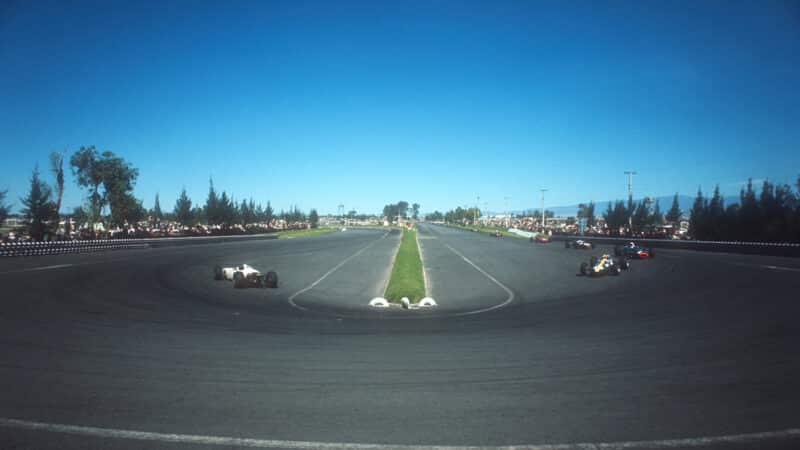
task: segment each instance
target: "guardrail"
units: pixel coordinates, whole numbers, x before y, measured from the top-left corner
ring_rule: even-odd
[[[800,257],[800,243],[788,243],[724,241],[677,240],[644,238],[591,236],[565,235],[555,234],[550,238],[555,241],[582,239],[592,242],[606,243],[611,245],[624,244],[632,241],[646,247],[703,251],[781,256]]]
[[[201,244],[207,244],[233,241],[259,239],[276,239],[277,236],[270,234],[258,234],[254,235],[214,236],[190,237],[127,239],[82,240],[70,241],[30,242],[0,243],[0,257],[39,256],[63,254],[72,254],[125,249],[137,249],[180,245]]]

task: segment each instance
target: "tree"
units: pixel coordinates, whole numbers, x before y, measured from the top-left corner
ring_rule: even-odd
[[[318,213],[316,209],[311,209],[309,213],[309,217],[310,227],[313,228],[318,228],[319,221],[319,217]]]
[[[72,220],[76,223],[78,227],[80,227],[87,223],[89,219],[88,215],[83,207],[77,206],[76,208],[75,206],[71,215]]]
[[[663,214],[661,212],[660,203],[658,199],[656,199],[652,213],[647,222],[651,225],[655,225],[659,226],[664,224],[665,222]]]
[[[50,157],[51,169],[56,181],[55,219],[57,224],[59,219],[58,215],[60,212],[64,190],[64,173],[63,169],[64,153],[55,152],[51,152]]]
[[[5,204],[5,199],[7,195],[7,191],[0,191],[0,226],[4,223],[8,215],[9,206]]]
[[[578,218],[586,218],[586,226],[592,227],[596,224],[595,211],[595,205],[592,200],[587,204],[579,204],[579,209],[577,215]]]
[[[398,213],[401,216],[405,218],[407,215],[409,206],[408,202],[404,201],[400,201],[397,205]]]
[[[648,224],[649,210],[646,200],[641,200],[638,204],[634,204],[634,211],[631,218],[631,222],[633,230],[640,231]]]
[[[94,146],[86,147],[82,147],[74,153],[70,159],[70,163],[73,173],[76,177],[76,181],[79,186],[89,189],[87,219],[93,232],[94,230],[93,223],[99,220],[104,204],[104,199],[100,192],[100,187],[103,182],[103,174],[101,166],[98,162],[99,156]]]
[[[132,191],[138,176],[138,170],[121,158],[108,150],[99,155],[94,146],[80,148],[70,159],[70,164],[79,186],[89,189],[90,222],[98,221],[104,207],[107,203],[111,210],[112,224],[120,225],[129,218],[140,216],[141,203],[132,196]],[[100,191],[101,184],[104,189]]]
[[[39,241],[43,240],[48,230],[49,223],[54,217],[54,204],[51,199],[52,193],[50,187],[39,178],[38,165],[33,171],[30,182],[30,190],[27,197],[20,200],[24,207],[22,211],[29,236],[34,240]]]
[[[682,212],[679,206],[678,195],[677,192],[673,198],[672,204],[665,217],[667,222],[677,226],[679,222],[682,215]]]
[[[428,221],[440,221],[444,220],[444,215],[440,212],[437,210],[432,213],[425,216],[425,220]]]
[[[415,220],[418,219],[420,207],[420,204],[416,203],[413,203],[412,208],[412,216]]]
[[[227,194],[224,190],[219,199],[218,205],[219,213],[219,223],[226,227],[234,223],[236,213],[234,204]]]
[[[264,219],[267,224],[268,228],[270,228],[274,217],[274,211],[271,205],[270,201],[267,201],[267,205],[264,211]]]
[[[623,201],[617,200],[614,204],[614,206],[609,202],[607,210],[603,215],[610,233],[613,235],[619,235],[621,228],[628,224],[628,215],[629,217],[628,209]]]
[[[694,201],[690,214],[689,234],[695,239],[707,239],[707,222],[706,218],[707,202],[704,198],[701,189],[698,187],[697,195]]]
[[[147,211],[142,205],[141,200],[136,199],[132,194],[125,192],[112,192],[110,203],[114,205],[111,210],[110,223],[117,226],[133,225],[141,221],[146,218]]]
[[[207,224],[211,225],[216,225],[220,223],[219,200],[213,185],[213,179],[209,178],[209,192],[207,198],[205,208]]]
[[[152,215],[154,220],[156,223],[160,223],[163,217],[163,214],[160,206],[159,195],[157,192],[155,199]]]
[[[183,188],[180,195],[177,200],[174,208],[174,212],[176,219],[182,226],[187,226],[193,223],[192,202],[188,196],[185,188]]]
[[[746,186],[740,192],[740,207],[738,220],[736,220],[735,234],[737,239],[746,240],[754,240],[761,232],[760,228],[762,224],[761,217],[761,212],[752,185],[752,180],[748,179]]]

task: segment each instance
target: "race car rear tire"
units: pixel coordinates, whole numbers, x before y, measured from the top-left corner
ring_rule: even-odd
[[[217,265],[215,265],[214,268],[214,280],[222,280],[223,278],[223,272],[221,266]]]
[[[618,260],[619,267],[623,270],[628,270],[630,267],[629,263],[625,257],[624,256],[620,256]]]
[[[595,256],[591,256],[590,259],[589,265],[592,267],[596,266],[598,262],[598,258]]]
[[[588,265],[586,262],[582,262],[580,266],[579,273],[584,276],[587,275],[588,269]]]
[[[593,250],[594,249],[594,245],[593,243],[589,243],[588,245],[590,250]]]
[[[610,275],[615,276],[616,276],[620,275],[621,271],[619,266],[618,265],[614,265],[608,270],[610,271]]]
[[[235,272],[233,275],[233,284],[234,288],[240,289],[241,288],[245,288],[247,285],[247,281],[242,272]]]
[[[277,288],[278,284],[278,277],[277,273],[273,271],[268,271],[264,279],[264,286],[267,288]]]

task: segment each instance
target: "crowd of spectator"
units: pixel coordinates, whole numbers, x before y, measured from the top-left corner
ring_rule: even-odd
[[[70,219],[61,221],[56,229],[46,233],[45,241],[87,240],[94,239],[115,239],[177,237],[234,235],[268,233],[278,231],[309,228],[309,222],[291,222],[281,219],[274,219],[268,223],[262,223],[223,225],[213,225],[199,224],[192,226],[188,226],[172,221],[144,221],[122,227],[106,228],[103,223],[97,223],[93,226],[88,223],[79,224]],[[0,242],[6,243],[15,242],[26,242],[31,240],[22,227],[18,227],[10,230],[5,234],[0,233]]]

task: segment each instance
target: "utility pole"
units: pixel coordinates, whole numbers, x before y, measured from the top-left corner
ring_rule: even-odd
[[[628,202],[632,210],[633,200],[633,176],[638,173],[635,171],[627,171],[623,172],[628,176],[628,186],[629,202]],[[633,232],[632,231],[632,211],[629,211],[629,231]]]
[[[344,222],[344,206],[343,204],[339,204],[338,207],[338,211],[340,218],[341,221]]]
[[[544,199],[544,193],[548,191],[548,189],[540,189],[541,193],[541,202],[542,222],[542,230],[544,233],[546,221],[545,220]]]

